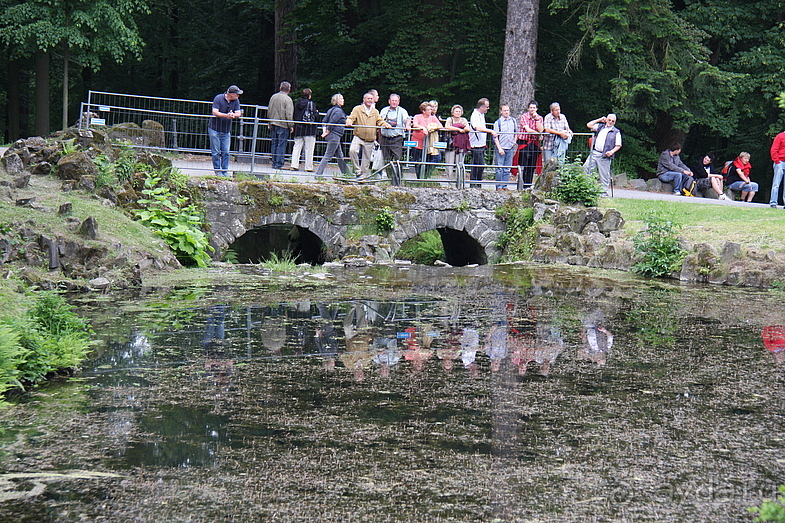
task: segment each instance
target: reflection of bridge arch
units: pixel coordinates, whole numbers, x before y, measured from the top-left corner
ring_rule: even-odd
[[[485,264],[499,256],[500,252],[497,248],[498,237],[504,228],[493,215],[486,219],[471,213],[464,213],[452,210],[448,211],[433,211],[421,214],[404,223],[393,231],[394,242],[399,246],[408,240],[430,230],[435,230],[440,233],[446,256],[446,262],[452,265],[461,266],[472,264]]]

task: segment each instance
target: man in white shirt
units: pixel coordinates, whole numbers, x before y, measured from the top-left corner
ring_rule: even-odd
[[[470,179],[478,181],[482,179],[484,171],[487,138],[485,134],[490,134],[495,137],[497,134],[494,130],[486,126],[485,116],[490,106],[490,101],[486,98],[479,99],[476,107],[473,111],[470,120],[470,125],[472,130],[469,134],[471,150],[472,150],[472,163]],[[473,188],[481,188],[480,184],[469,184]]]
[[[604,191],[602,196],[609,196],[611,189],[611,163],[615,154],[622,146],[621,132],[615,125],[617,118],[615,114],[611,113],[606,116],[588,122],[587,127],[595,133],[592,143],[591,153],[584,164],[584,170],[588,176],[596,166],[599,173],[599,179]]]

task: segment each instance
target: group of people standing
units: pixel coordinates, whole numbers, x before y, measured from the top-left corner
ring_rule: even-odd
[[[440,145],[444,150],[447,179],[455,179],[457,169],[463,170],[465,156],[471,152],[470,181],[477,182],[483,179],[489,134],[492,140],[498,190],[506,190],[514,166],[519,169],[518,188],[531,186],[541,155],[544,164],[552,157],[563,163],[573,134],[566,116],[562,114],[559,103],[553,102],[547,115],[539,116],[537,101],[531,101],[523,114],[516,120],[507,104],[500,105],[500,117],[490,126],[485,120],[491,101],[480,97],[468,120],[461,105],[453,105],[447,119],[437,117],[438,103],[434,100],[421,103],[418,114],[412,118],[400,104],[400,95],[392,93],[381,112],[376,107],[380,95],[374,89],[364,94],[362,103],[354,107],[348,116],[343,110],[344,98],[339,92],[331,97],[331,107],[321,121],[310,89],[304,89],[296,102],[290,96],[290,82],[281,82],[279,91],[272,96],[268,105],[272,168],[283,169],[287,142],[291,135],[294,141],[290,170],[299,171],[300,157],[304,155],[304,171],[322,175],[328,163],[334,159],[344,175],[350,173],[341,146],[345,128],[353,128],[349,154],[356,176],[368,176],[374,149],[378,146],[393,184],[398,185],[402,182],[402,170],[399,163],[403,156],[404,140],[409,132],[414,146],[412,158],[417,176],[428,176],[434,165],[442,160]],[[213,116],[208,127],[215,174],[227,175],[229,131],[232,119],[242,116],[238,99],[242,91],[234,85],[225,92],[216,96],[213,102]],[[621,146],[621,134],[615,126],[616,116],[612,114],[589,122],[586,126],[595,133],[592,151],[584,166],[588,173],[596,168],[606,192],[610,187],[610,161]],[[313,162],[315,143],[318,134],[327,141],[326,151],[315,170]]]

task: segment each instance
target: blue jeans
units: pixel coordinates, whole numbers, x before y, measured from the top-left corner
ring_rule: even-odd
[[[757,192],[760,186],[755,182],[751,182],[747,183],[743,181],[738,181],[729,185],[729,188],[736,191],[749,192]]]
[[[280,127],[276,125],[270,125],[271,135],[271,145],[272,167],[275,169],[279,169],[283,167],[286,150],[287,140],[290,133],[289,129],[284,127]]]
[[[681,191],[684,184],[684,178],[689,178],[689,176],[681,172],[675,171],[668,171],[658,175],[659,180],[665,183],[673,183],[673,193],[681,195]]]
[[[785,174],[785,162],[779,162],[773,164],[773,171],[774,173],[772,182],[772,186],[770,196],[770,205],[777,205],[779,196],[780,185],[783,179],[783,175]],[[783,202],[785,205],[785,196],[783,196]]]
[[[216,175],[221,176],[228,176],[229,156],[230,136],[230,132],[220,132],[208,127],[208,133],[212,158],[213,166]]]
[[[568,147],[568,142],[559,136],[555,136],[553,142],[552,149],[542,149],[543,161],[544,165],[551,157],[556,157],[560,164],[564,163],[566,154]]]
[[[512,164],[513,157],[517,149],[517,145],[513,145],[513,147],[503,150],[505,154],[500,154],[496,148],[494,151],[494,164],[504,166],[502,167],[497,167],[495,179],[497,181],[509,181],[510,177],[510,167]],[[507,188],[507,184],[496,184],[497,189]]]

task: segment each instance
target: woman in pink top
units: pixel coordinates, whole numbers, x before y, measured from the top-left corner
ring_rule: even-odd
[[[423,152],[427,135],[427,150],[426,163],[432,163],[439,162],[441,158],[439,152],[435,147],[435,143],[438,139],[438,131],[442,126],[437,117],[433,114],[434,110],[433,106],[428,102],[423,102],[420,106],[421,113],[414,116],[412,124],[412,140],[417,142],[417,146],[413,152],[413,160],[418,163],[422,161],[424,157]],[[428,165],[425,171],[425,178],[429,177],[434,165]],[[415,165],[415,171],[420,179],[422,170],[419,165]]]

